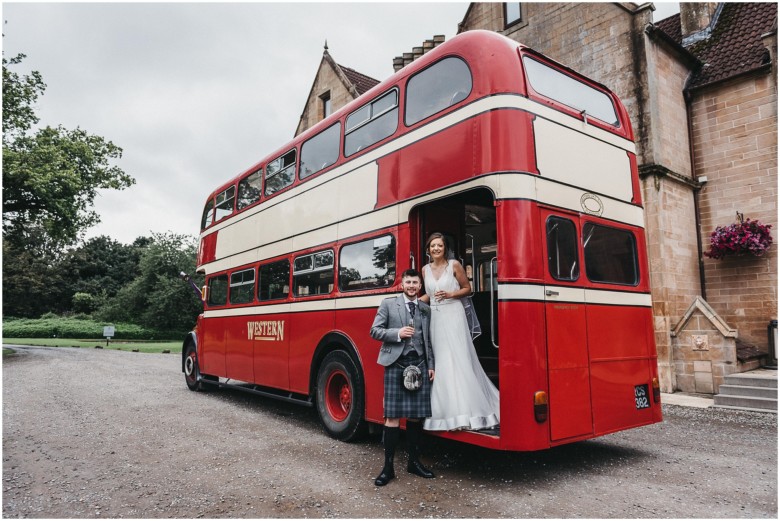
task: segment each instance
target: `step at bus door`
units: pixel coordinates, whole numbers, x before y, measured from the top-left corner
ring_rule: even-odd
[[[566,214],[543,211],[542,220],[544,243],[545,284],[544,293],[549,380],[549,404],[551,437],[553,441],[589,434],[593,431],[584,290],[580,285],[580,278],[585,276],[581,266],[579,247],[579,231],[577,218]]]

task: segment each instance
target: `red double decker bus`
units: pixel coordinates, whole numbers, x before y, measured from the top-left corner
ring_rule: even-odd
[[[336,439],[351,440],[370,422],[383,422],[383,368],[376,363],[379,343],[368,336],[380,300],[400,291],[400,272],[425,264],[424,239],[433,231],[443,232],[467,271],[483,334],[474,341],[481,364],[500,391],[501,423],[498,432],[446,432],[437,435],[502,450],[536,450],[662,421],[642,207],[632,129],[624,106],[609,89],[509,39],[492,32],[471,31],[442,44],[212,192],[204,207],[197,265],[205,276],[204,311],[183,345],[182,367],[189,389],[230,386],[316,407],[325,430]]]

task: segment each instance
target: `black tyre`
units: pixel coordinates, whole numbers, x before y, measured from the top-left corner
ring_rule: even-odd
[[[359,367],[351,357],[344,351],[334,351],[326,355],[318,371],[316,393],[316,405],[321,422],[329,436],[344,441],[350,441],[358,439],[365,433],[366,425],[363,419],[365,405],[364,382],[362,373]]]
[[[197,352],[193,344],[189,344],[186,349],[184,361],[184,372],[186,384],[191,391],[203,391],[205,388],[200,378],[199,366],[198,363]]]

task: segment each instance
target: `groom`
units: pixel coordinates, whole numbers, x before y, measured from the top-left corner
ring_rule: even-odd
[[[420,274],[415,269],[408,269],[402,275],[403,294],[383,300],[379,308],[370,333],[372,338],[383,342],[379,352],[378,363],[385,367],[384,382],[384,413],[385,419],[383,435],[385,450],[385,464],[380,474],[375,480],[375,485],[384,486],[395,477],[394,466],[394,456],[400,433],[400,418],[406,418],[407,448],[409,457],[407,472],[426,478],[433,478],[434,474],[419,462],[419,444],[422,432],[422,419],[431,416],[431,383],[434,378],[434,358],[429,336],[430,307],[416,298],[422,286]],[[404,370],[413,364],[421,370],[421,387],[416,390],[408,390],[404,382]]]

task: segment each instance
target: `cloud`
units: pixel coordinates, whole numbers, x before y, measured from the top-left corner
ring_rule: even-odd
[[[45,3],[5,3],[4,51],[7,58],[23,51],[28,57],[17,72],[38,70],[49,87],[37,105],[42,124],[83,128],[121,146],[125,152],[119,164],[138,184],[121,192],[106,191],[99,196],[95,207],[103,222],[87,232],[88,237],[105,234],[127,244],[151,231],[198,234],[201,209],[207,194],[292,139],[327,40],[332,57],[338,62],[380,80],[392,75],[392,59],[438,33],[453,37],[469,4],[371,3]]]

